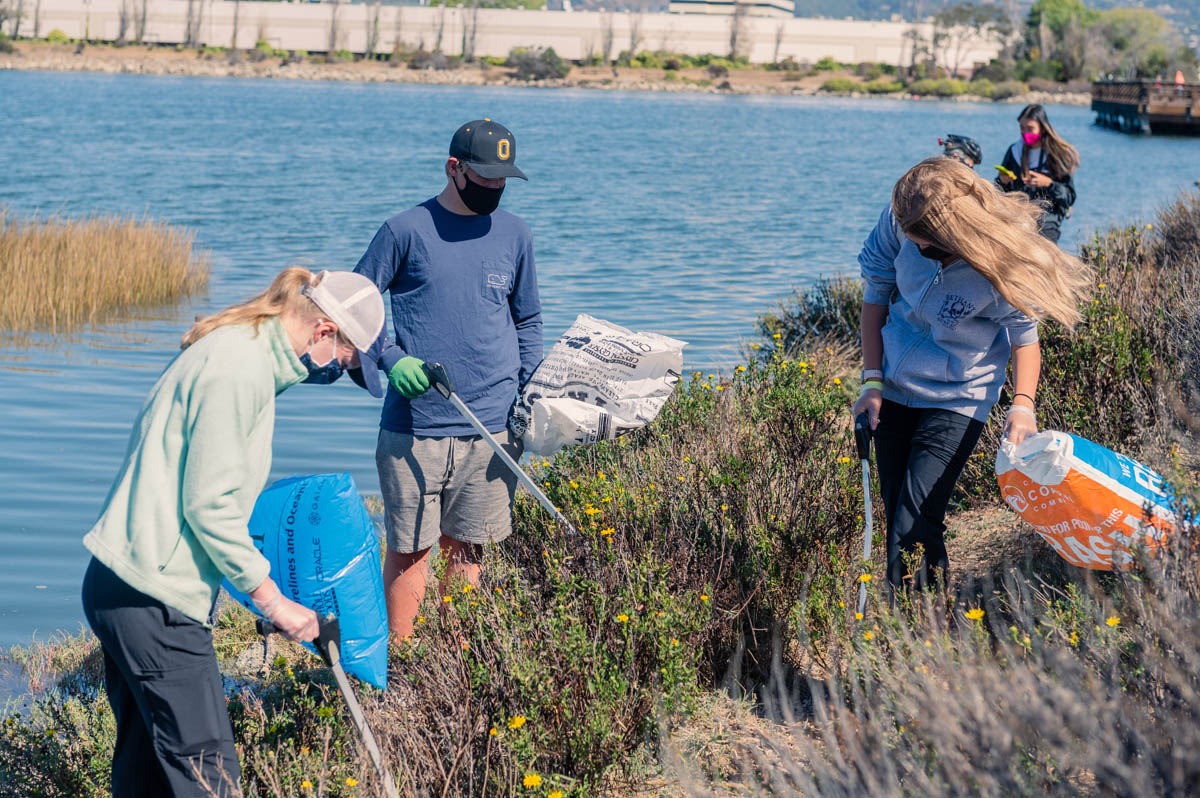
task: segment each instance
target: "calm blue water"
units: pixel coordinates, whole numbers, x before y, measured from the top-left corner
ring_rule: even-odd
[[[438,192],[448,137],[461,121],[487,115],[509,124],[519,139],[519,162],[532,181],[511,181],[503,205],[526,218],[534,230],[547,336],[552,340],[581,312],[687,339],[686,365],[699,368],[731,366],[759,314],[792,288],[822,275],[853,272],[858,248],[887,199],[892,182],[912,163],[937,151],[936,137],[954,131],[979,139],[989,168],[1016,135],[1016,106],[940,103],[404,86],[0,72],[0,201],[20,212],[144,214],[191,228],[214,262],[209,294],[62,339],[0,342],[0,647],[80,626],[78,587],[87,558],[78,540],[92,523],[123,454],[130,422],[191,318],[257,292],[279,268],[295,261],[351,269],[383,219]],[[1067,227],[1066,242],[1101,224],[1151,215],[1157,204],[1200,179],[1200,140],[1126,136],[1094,127],[1087,109],[1054,107],[1050,118],[1083,155],[1076,214]],[[378,490],[373,455],[379,406],[347,380],[331,387],[299,386],[279,398],[273,476],[347,469],[366,493]]]

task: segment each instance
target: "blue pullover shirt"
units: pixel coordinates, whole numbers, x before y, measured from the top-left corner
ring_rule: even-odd
[[[882,331],[883,346],[884,398],[911,407],[946,409],[985,422],[1004,384],[1011,348],[1038,342],[1037,324],[1003,298],[987,279],[961,258],[946,264],[923,257],[916,245],[903,234],[889,206],[866,241],[858,258],[864,283],[864,302],[888,306],[888,315]]]
[[[531,231],[525,221],[500,209],[489,215],[467,216],[451,213],[432,198],[385,221],[354,270],[372,280],[381,292],[389,292],[396,341],[385,348],[379,364],[386,373],[405,355],[444,365],[457,393],[490,432],[501,432],[506,426],[508,413],[517,393],[543,359],[541,307],[535,270]],[[393,432],[434,437],[466,436],[478,434],[454,407],[433,389],[410,401],[388,387],[380,427]]]

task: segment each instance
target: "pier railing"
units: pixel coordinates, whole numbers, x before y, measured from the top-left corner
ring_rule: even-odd
[[[1097,123],[1125,130],[1141,131],[1147,128],[1152,132],[1189,133],[1200,134],[1200,84],[1147,81],[1100,81],[1092,83],[1092,108],[1097,114]]]

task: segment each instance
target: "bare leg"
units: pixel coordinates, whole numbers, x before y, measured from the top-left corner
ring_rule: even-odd
[[[430,548],[414,553],[399,553],[389,549],[386,554],[383,570],[383,576],[389,628],[393,641],[402,641],[412,635],[415,620],[424,597],[428,576]]]
[[[457,581],[462,581],[474,587],[479,584],[481,573],[482,546],[476,544],[467,543],[442,535],[439,541],[439,548],[447,563],[444,579],[441,586],[442,595],[447,595],[451,589],[452,584]]]

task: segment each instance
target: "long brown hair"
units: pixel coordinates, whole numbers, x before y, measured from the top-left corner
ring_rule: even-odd
[[[1094,275],[1089,267],[1037,233],[1037,220],[1042,210],[1022,193],[1003,193],[968,167],[953,159],[940,156],[925,160],[912,168],[894,185],[891,208],[903,231],[929,240],[944,249],[957,254],[984,276],[1009,303],[1036,321],[1050,316],[1071,329],[1081,318],[1078,304],[1086,298]]]
[[[1036,121],[1040,128],[1040,139],[1038,143],[1045,153],[1046,163],[1054,178],[1059,180],[1073,174],[1079,168],[1080,158],[1078,151],[1057,133],[1050,123],[1043,106],[1039,104],[1030,104],[1025,107],[1018,116],[1018,122],[1029,120]],[[1021,162],[1023,176],[1029,172],[1028,155],[1029,147],[1022,141]]]
[[[319,277],[303,267],[291,266],[278,273],[266,290],[246,301],[236,304],[209,316],[197,320],[182,338],[181,349],[185,349],[208,333],[222,326],[241,324],[252,324],[256,329],[265,319],[289,313],[304,319],[312,319],[321,316],[320,308],[307,296],[300,292],[303,287],[317,285]]]

